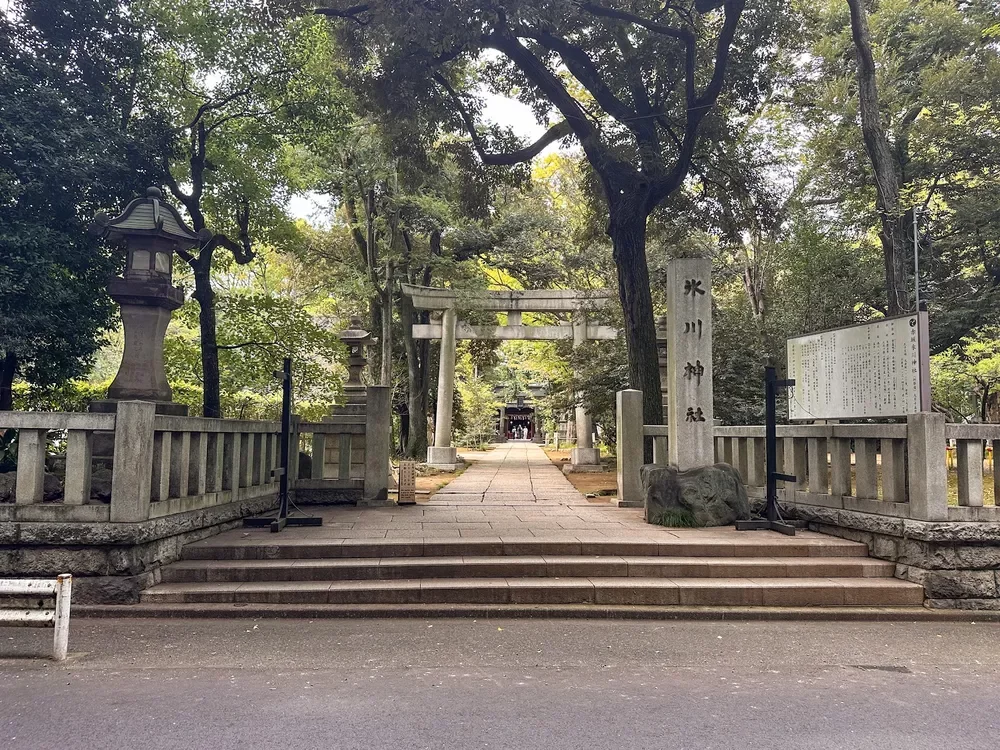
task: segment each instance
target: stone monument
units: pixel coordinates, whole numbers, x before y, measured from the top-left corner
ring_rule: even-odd
[[[113,219],[102,213],[96,216],[91,231],[109,241],[123,243],[126,249],[126,264],[123,276],[108,283],[109,294],[120,306],[125,339],[123,359],[118,372],[108,391],[107,400],[92,403],[90,411],[103,412],[116,411],[118,401],[137,400],[154,402],[159,414],[187,415],[187,406],[172,403],[172,392],[164,371],[163,349],[164,337],[173,312],[183,304],[183,291],[171,284],[174,252],[194,248],[211,238],[206,229],[197,235],[186,225],[176,209],[162,201],[162,192],[151,186],[144,197],[132,201],[120,216]]]
[[[711,261],[707,259],[679,259],[671,262],[668,267],[666,346],[668,354],[667,380],[668,448],[668,462],[682,472],[714,464],[714,434],[712,339],[712,300]]]

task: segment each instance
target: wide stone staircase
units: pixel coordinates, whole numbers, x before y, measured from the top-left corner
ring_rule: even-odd
[[[163,582],[143,592],[140,609],[156,615],[388,616],[470,614],[576,614],[606,616],[629,609],[658,609],[668,614],[686,608],[754,608],[757,612],[783,608],[813,608],[813,612],[867,608],[912,608],[923,604],[922,587],[893,578],[894,564],[870,559],[864,544],[808,533],[792,538],[770,533],[715,535],[692,531],[654,540],[436,539],[334,539],[254,534],[235,539],[231,534],[194,543],[183,549],[183,559],[162,569]]]

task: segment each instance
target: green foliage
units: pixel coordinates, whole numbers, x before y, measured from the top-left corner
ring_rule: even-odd
[[[887,0],[873,5],[869,15],[884,125],[899,168],[902,205],[927,207],[930,221],[923,229],[921,297],[930,301],[932,350],[943,351],[976,328],[995,323],[1000,281],[1000,215],[995,196],[1000,186],[1000,110],[1000,49],[989,38],[997,19],[995,3],[984,0],[958,4],[949,0]],[[832,204],[829,218],[859,233],[876,228],[875,190],[859,127],[855,62],[847,5],[839,0],[800,3],[810,47],[793,92],[808,131],[800,197]]]
[[[976,331],[946,351],[931,358],[932,391],[935,404],[947,410],[950,416],[957,421],[994,421],[997,416],[996,409],[1000,388],[1000,330],[994,327]]]
[[[283,358],[289,355],[293,360],[294,397],[299,410],[309,404],[312,412],[326,413],[341,393],[346,372],[344,364],[346,353],[336,334],[321,326],[306,309],[293,299],[270,292],[235,291],[218,297],[220,360],[222,371],[222,395],[225,412],[235,418],[272,418],[280,413],[280,382],[272,374],[281,369]],[[176,313],[165,343],[165,362],[169,379],[175,390],[175,399],[194,406],[201,402],[177,397],[177,387],[194,397],[200,387],[201,360],[198,345],[197,306],[189,301]]]
[[[497,410],[503,404],[494,396],[494,384],[479,374],[468,351],[463,351],[456,363],[456,389],[462,418],[457,436],[457,444],[469,447],[480,447],[490,442],[495,432]]]
[[[139,53],[137,31],[114,0],[14,0],[0,21],[0,194],[0,354],[15,354],[20,375],[35,384],[52,385],[83,374],[112,320],[112,307],[103,287],[116,264],[85,231],[96,210],[114,210],[139,193],[146,179],[136,142],[128,131],[132,104],[127,82]]]

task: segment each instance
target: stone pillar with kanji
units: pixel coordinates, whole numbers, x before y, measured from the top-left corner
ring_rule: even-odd
[[[713,431],[714,415],[713,400],[711,260],[705,259],[679,259],[671,262],[667,270],[667,299],[668,311],[666,331],[667,337],[668,369],[668,441],[669,463],[682,471],[713,465],[715,461]]]

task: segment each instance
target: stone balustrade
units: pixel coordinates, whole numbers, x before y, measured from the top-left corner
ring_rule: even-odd
[[[150,462],[152,467],[149,518],[153,518],[271,495],[277,492],[278,480],[274,473],[280,463],[280,446],[281,426],[279,422],[230,420],[164,416],[157,415],[154,420],[154,433]]]
[[[915,414],[903,424],[873,424],[783,425],[777,426],[777,471],[798,477],[795,483],[778,482],[778,500],[786,507],[814,506],[908,519],[939,522],[1000,522],[1000,507],[984,502],[984,444],[989,443],[1000,450],[1000,425],[972,425],[946,424],[940,414]],[[652,440],[654,463],[667,463],[667,427],[660,425],[641,425],[641,392],[625,390],[619,394],[618,457],[620,478],[619,497],[626,505],[641,506],[642,500],[638,474],[647,440]],[[715,461],[728,463],[739,471],[751,497],[763,498],[765,489],[765,428],[761,426],[715,427]],[[946,447],[951,440],[957,447],[957,505],[949,505]],[[1000,474],[992,477],[995,498],[1000,495]]]
[[[988,441],[1000,444],[1000,425],[968,425],[946,424],[940,415],[920,414],[910,416],[906,424],[880,424],[786,425],[777,427],[777,471],[798,477],[794,484],[779,483],[778,500],[787,507],[808,506],[839,509],[877,515],[933,522],[1000,521],[1000,507],[984,504],[984,473],[983,444]],[[765,484],[764,427],[716,427],[716,460],[733,465],[740,472],[751,496],[763,497]],[[958,505],[948,506],[947,440],[956,441],[958,460],[956,476]]]
[[[108,522],[137,522],[276,494],[278,484],[272,472],[278,465],[280,423],[180,417],[155,415],[155,405],[145,402],[120,402],[117,414],[0,412],[0,431],[17,431],[16,487],[13,504],[0,504],[0,521],[93,523]],[[52,446],[65,448],[60,472],[47,471]],[[95,442],[105,442],[111,449],[106,456],[94,456]]]
[[[1000,506],[984,502],[984,443],[1000,449],[1000,425],[947,425],[942,414],[920,413],[899,424],[782,425],[777,427],[777,471],[797,478],[794,482],[778,482],[778,499],[782,508],[809,522],[810,529],[867,544],[872,556],[896,563],[896,576],[923,585],[929,607],[1000,610]],[[642,392],[624,391],[618,393],[618,479],[620,504],[640,508],[645,502],[639,475],[648,441],[653,440],[656,463],[664,463],[663,426],[642,425]],[[732,465],[741,474],[750,496],[762,501],[765,494],[765,428],[761,426],[715,427],[715,460]],[[949,481],[947,445],[955,443],[956,465]],[[994,499],[1000,494],[994,471]]]
[[[111,517],[108,505],[90,505],[93,443],[96,433],[115,431],[116,415],[110,414],[0,412],[0,435],[12,430],[17,434],[17,470],[0,476],[0,521],[25,520],[43,521],[59,518],[76,521],[107,521]],[[46,469],[50,437],[65,444],[65,481],[60,481]]]
[[[160,566],[177,559],[184,545],[238,525],[244,518],[274,510],[278,501],[281,430],[279,422],[195,418],[157,414],[154,402],[119,401],[114,413],[46,413],[0,412],[0,433],[17,432],[16,472],[0,473],[0,574],[34,578],[68,570],[76,577],[80,602],[135,602],[141,590],[160,581]],[[314,423],[293,419],[289,465],[289,489],[297,503],[342,502],[372,505],[388,503],[390,398],[388,387],[362,387],[359,403],[349,411]],[[311,470],[299,472],[300,442],[312,443],[313,459]]]

